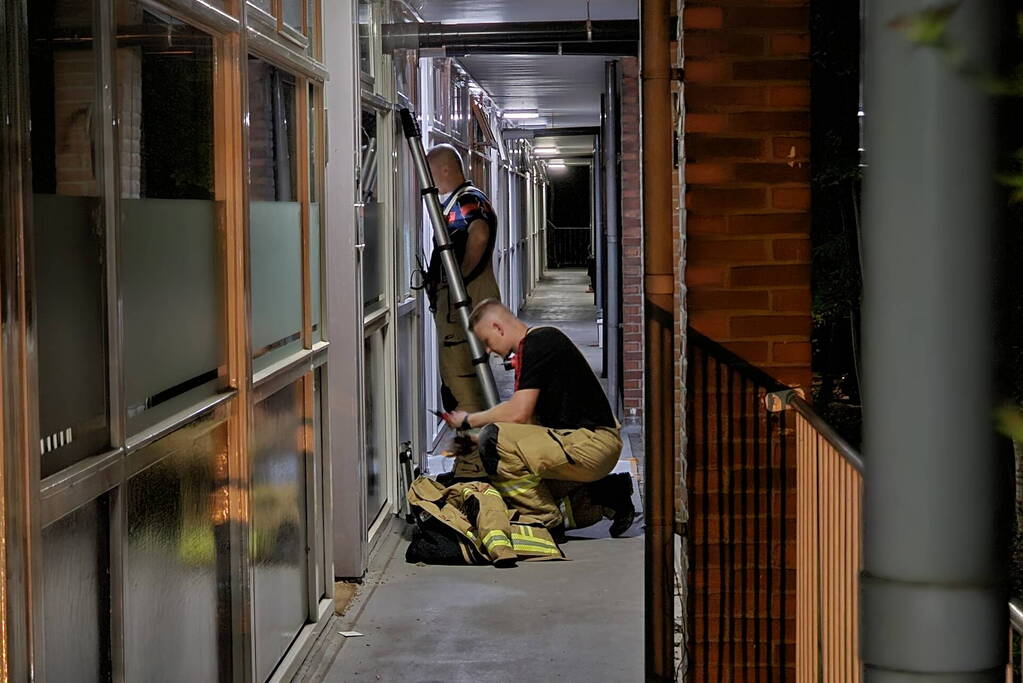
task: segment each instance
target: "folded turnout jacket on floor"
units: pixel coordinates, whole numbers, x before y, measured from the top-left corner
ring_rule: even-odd
[[[497,566],[508,566],[519,560],[545,560],[566,559],[548,530],[540,523],[522,516],[507,507],[500,493],[486,482],[460,482],[446,487],[433,479],[419,476],[412,484],[407,495],[416,523],[412,540],[406,554],[406,561],[433,564],[493,564]]]

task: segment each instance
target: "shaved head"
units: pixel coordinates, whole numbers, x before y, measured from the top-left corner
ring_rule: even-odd
[[[427,155],[427,160],[437,188],[444,194],[451,192],[465,181],[463,161],[461,155],[455,147],[449,144],[439,144],[430,149]]]
[[[470,315],[470,326],[475,334],[486,347],[488,351],[506,357],[510,352],[515,351],[519,343],[528,330],[527,326],[521,321],[497,299],[486,299],[474,307]]]

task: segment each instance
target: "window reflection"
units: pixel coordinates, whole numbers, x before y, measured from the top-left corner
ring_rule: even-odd
[[[249,122],[250,254],[252,274],[252,331],[253,369],[258,371],[301,349],[302,294],[301,205],[299,201],[297,182],[298,155],[297,146],[296,83],[292,75],[256,57],[249,57]]]
[[[381,141],[378,135],[378,114],[372,110],[364,110],[362,114],[361,143],[360,189],[362,194],[364,243],[363,258],[363,296],[365,313],[383,306],[386,268],[386,243],[382,234],[383,224],[383,206],[380,200],[379,184],[380,176],[379,172],[381,153],[379,145]]]
[[[358,26],[360,66],[363,73],[373,76],[372,27],[373,17],[372,0],[359,0],[358,5]]]
[[[41,470],[44,477],[104,449],[109,444],[106,342],[105,235],[101,196],[102,163],[99,112],[95,98],[97,69],[92,40],[94,4],[89,0],[69,0],[58,5],[55,0],[27,3],[30,47],[30,80],[32,180],[32,225],[35,253],[35,281],[38,333],[38,386]]]
[[[218,209],[214,201],[213,44],[211,36],[173,18],[145,10],[134,0],[120,1],[117,58],[120,115],[121,185],[120,217],[121,279],[125,321],[124,358],[129,433],[134,433],[185,408],[224,386],[225,366],[222,265],[217,224]]]

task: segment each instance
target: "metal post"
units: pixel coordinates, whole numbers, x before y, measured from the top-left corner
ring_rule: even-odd
[[[471,302],[464,287],[460,267],[456,262],[440,204],[438,190],[434,184],[422,144],[420,129],[414,116],[408,109],[402,108],[400,113],[404,134],[407,140],[421,187],[421,192],[433,226],[435,247],[439,251],[452,297],[451,306],[456,310],[469,344],[474,366],[488,407],[498,404],[498,393],[486,351],[472,331],[469,321]]]
[[[605,102],[606,96],[601,94],[601,134],[594,137],[596,142],[593,161],[594,187],[593,191],[595,208],[594,213],[595,220],[594,241],[595,275],[595,301],[597,312],[599,344],[602,356],[601,377],[607,377],[607,365],[606,326],[605,313],[606,309],[605,296],[606,289],[605,274],[605,221],[603,192],[604,182],[602,161],[603,157],[604,131]]]
[[[674,572],[673,504],[674,488],[674,310],[673,203],[672,192],[673,154],[669,40],[665,29],[669,24],[669,3],[665,0],[641,0],[642,48],[642,175],[644,258],[644,323],[646,411],[645,454],[646,507],[645,604],[646,681],[674,681],[674,644],[673,640]]]
[[[862,581],[863,638],[862,655],[867,681],[993,681],[1005,678],[1007,616],[1006,597],[999,585],[997,498],[999,468],[993,453],[990,386],[992,186],[994,182],[991,102],[979,84],[960,74],[939,51],[915,46],[900,28],[916,20],[923,5],[916,0],[868,0],[866,35],[866,150],[868,165],[865,188],[864,350],[865,566]],[[950,21],[951,40],[969,63],[986,67],[996,36],[994,18],[999,1],[960,3]]]
[[[621,306],[622,298],[620,235],[619,139],[619,118],[620,104],[618,82],[618,62],[609,60],[605,65],[606,135],[604,148],[605,180],[604,200],[606,204],[605,214],[607,241],[606,247],[607,255],[607,304],[605,308],[608,398],[615,415],[620,415],[621,394],[622,346]]]

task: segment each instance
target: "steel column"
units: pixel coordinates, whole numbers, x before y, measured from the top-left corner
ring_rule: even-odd
[[[622,277],[620,242],[620,197],[619,158],[620,126],[619,121],[620,103],[618,61],[608,61],[605,65],[606,134],[603,147],[605,172],[604,177],[605,224],[607,240],[606,247],[607,276],[605,317],[606,331],[607,384],[609,401],[616,416],[620,416],[622,356],[622,327],[621,322],[622,300]]]
[[[901,28],[926,19],[918,0],[871,0],[867,1],[865,133],[868,170],[865,187],[864,270],[865,430],[865,569],[862,577],[863,659],[867,680],[888,682],[929,680],[1004,681],[1006,654],[1006,596],[999,583],[997,497],[999,468],[992,449],[991,390],[991,238],[993,223],[993,123],[991,102],[979,84],[961,75],[939,51],[914,45]],[[996,40],[994,19],[1000,2],[958,3],[950,22],[950,39],[967,63],[985,68]]]

